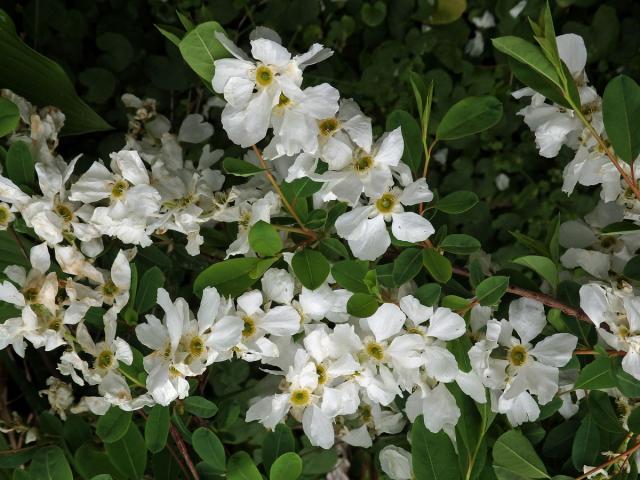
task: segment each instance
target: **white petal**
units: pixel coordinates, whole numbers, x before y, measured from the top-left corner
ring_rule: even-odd
[[[389,166],[394,166],[398,164],[403,154],[404,148],[404,143],[401,131],[401,127],[397,127],[396,129],[382,137],[379,149],[376,153],[374,159],[376,163],[378,163]]]
[[[396,213],[392,214],[392,231],[395,237],[400,240],[414,243],[425,240],[435,232],[435,230],[430,222],[419,214],[411,212],[405,212],[403,213]]]
[[[264,316],[259,326],[272,335],[281,336],[286,336],[296,334],[300,329],[300,316],[294,308],[289,306],[278,306],[269,310]]]
[[[362,260],[374,260],[385,253],[391,242],[390,237],[386,229],[384,218],[381,216],[377,216],[364,222],[365,227],[360,236],[356,237],[352,235],[348,242],[353,254],[358,258]]]
[[[546,324],[546,318],[543,304],[535,300],[527,298],[522,298],[511,302],[509,309],[509,321],[518,334],[522,343],[528,343],[540,333]]]
[[[304,432],[309,438],[311,445],[327,449],[332,447],[334,443],[334,432],[332,420],[318,407],[315,405],[311,405],[305,409],[303,416],[303,428]]]
[[[250,41],[252,56],[256,59],[264,63],[269,65],[284,66],[291,60],[291,54],[283,46],[268,39],[262,38]]]
[[[111,154],[111,159],[116,164],[118,169],[122,172],[123,177],[134,185],[149,184],[149,180],[148,173],[141,158],[137,151],[131,150],[123,150],[119,152]]]
[[[35,246],[30,250],[30,262],[33,268],[43,273],[49,272],[50,264],[50,257],[48,248],[46,242]]]
[[[569,70],[574,76],[582,72],[585,67],[587,59],[587,52],[584,41],[581,36],[571,33],[557,36],[556,40],[557,42],[559,56],[566,64]]]
[[[367,325],[373,333],[377,341],[382,341],[398,333],[402,328],[406,319],[405,315],[397,305],[390,303],[383,303],[374,314],[366,319]]]
[[[218,311],[220,306],[220,295],[215,287],[206,287],[202,293],[202,298],[197,316],[199,332],[202,332],[212,325],[218,315]]]
[[[442,340],[452,340],[461,336],[466,332],[466,324],[464,320],[461,316],[447,308],[441,307],[436,309],[435,313],[430,319],[427,335]]]
[[[237,304],[240,309],[248,315],[250,316],[257,312],[261,308],[263,301],[262,293],[258,290],[253,290],[243,294],[237,298]]]
[[[400,195],[399,200],[403,205],[414,205],[423,202],[430,202],[433,198],[433,194],[429,189],[425,178],[421,178],[406,186],[402,194]]]
[[[558,333],[545,338],[541,341],[537,343],[533,349],[529,351],[538,361],[546,365],[557,367],[561,367],[568,363],[577,344],[578,339],[573,335],[566,333]]]

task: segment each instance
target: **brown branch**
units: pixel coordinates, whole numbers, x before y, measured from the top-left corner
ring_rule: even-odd
[[[621,460],[627,461],[628,458],[636,451],[640,448],[640,443],[637,443],[632,447],[600,465],[597,466],[586,472],[582,475],[576,478],[576,480],[582,480],[588,477],[599,470],[610,466],[616,463]]]
[[[252,147],[267,178],[270,182],[287,210],[301,228],[300,234],[301,233],[311,238],[316,238],[316,233],[305,227],[302,221],[294,209],[284,195],[273,175],[272,175],[268,166],[266,163],[261,151],[255,144]]]
[[[559,309],[564,313],[579,320],[591,323],[591,321],[584,311],[580,309],[573,308],[550,296],[542,293],[536,292],[515,286],[511,286],[507,288],[507,292],[522,297],[530,298],[538,301],[549,307]],[[457,274],[462,276],[469,277],[470,273],[466,270],[460,267],[453,266],[452,271]]]
[[[199,475],[193,462],[190,457],[188,450],[180,434],[172,423],[170,426],[170,431],[173,439],[180,453],[183,457],[186,464],[191,474],[195,480],[200,480]]]

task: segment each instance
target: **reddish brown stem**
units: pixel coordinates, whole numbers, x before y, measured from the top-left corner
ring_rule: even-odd
[[[632,447],[600,465],[597,466],[586,472],[582,475],[576,478],[576,480],[582,480],[588,477],[599,470],[610,466],[616,463],[621,460],[627,461],[628,458],[636,451],[640,448],[640,443],[637,443]]]
[[[188,468],[191,473],[192,477],[196,480],[200,480],[199,475],[193,462],[190,457],[188,450],[184,442],[179,433],[173,424],[171,424],[170,429],[171,434],[174,441]]]
[[[522,297],[530,298],[538,301],[549,307],[558,309],[567,315],[571,316],[579,320],[591,323],[591,321],[584,311],[571,307],[548,295],[542,293],[536,292],[515,286],[511,286],[507,288],[507,292]],[[454,266],[452,269],[454,273],[467,277],[471,274],[463,268]]]

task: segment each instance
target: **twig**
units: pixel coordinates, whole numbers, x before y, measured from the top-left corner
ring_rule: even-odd
[[[576,480],[582,480],[588,477],[599,470],[610,466],[616,463],[624,457],[625,462],[636,450],[640,449],[640,443],[637,443],[632,447],[600,465],[593,468],[582,475],[576,478]]]
[[[538,301],[549,307],[559,309],[564,313],[577,319],[585,322],[592,323],[590,319],[583,310],[571,307],[548,295],[541,293],[514,286],[507,287],[507,292],[523,297],[530,298]],[[460,267],[453,266],[452,271],[457,274],[462,276],[469,277],[470,273],[466,270]]]
[[[258,158],[260,164],[267,178],[270,182],[282,201],[285,207],[301,228],[300,233],[315,239],[317,234],[305,227],[301,219],[288,201],[281,190],[277,182],[271,173],[269,168],[265,161],[261,151],[255,144],[252,148]]]
[[[195,480],[200,480],[199,475],[193,462],[190,457],[189,453],[184,442],[179,433],[172,423],[170,426],[170,431],[173,439],[180,453],[183,457],[186,464],[191,474]]]

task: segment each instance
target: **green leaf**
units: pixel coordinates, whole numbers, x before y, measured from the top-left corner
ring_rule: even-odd
[[[161,25],[155,24],[156,29],[166,38],[170,41],[177,47],[179,46],[182,36],[184,32],[178,28],[172,26],[166,25]]]
[[[25,142],[21,141],[15,141],[10,147],[7,153],[6,162],[7,177],[18,185],[23,185],[34,186],[35,182],[35,168],[29,145]]]
[[[38,450],[33,457],[29,470],[30,477],[33,479],[44,480],[73,480],[73,474],[62,449],[56,446],[48,446]]]
[[[217,22],[209,21],[196,26],[193,30],[189,31],[179,43],[178,47],[184,59],[187,63],[204,81],[206,85],[210,85],[213,78],[214,70],[214,61],[223,58],[228,57],[229,53],[226,49],[217,39],[215,35],[216,32],[224,32],[224,29]]]
[[[262,173],[265,171],[261,168],[251,163],[241,160],[234,158],[228,157],[223,160],[222,165],[225,172],[234,176],[247,177]]]
[[[3,97],[0,97],[0,138],[12,133],[18,126],[20,119],[19,109],[15,103]]]
[[[600,433],[592,417],[588,414],[582,421],[576,433],[572,448],[572,458],[573,464],[577,471],[581,471],[584,465],[591,465],[598,456],[600,452]]]
[[[249,232],[249,242],[252,249],[259,255],[269,257],[274,256],[283,249],[283,243],[275,227],[269,223],[260,220],[252,226]]]
[[[82,478],[92,478],[97,475],[102,474],[110,474],[118,479],[122,478],[122,476],[109,459],[106,453],[93,446],[92,442],[87,442],[79,447],[74,454],[74,467],[80,474]]]
[[[383,1],[379,0],[373,4],[367,3],[363,3],[360,11],[363,22],[367,25],[371,27],[375,27],[381,24],[384,20],[386,16],[387,10],[386,4]]]
[[[293,452],[287,452],[276,459],[269,471],[269,480],[295,480],[301,476],[303,466],[302,461],[299,455]]]
[[[184,407],[187,412],[198,417],[203,418],[210,418],[214,416],[218,411],[217,405],[213,402],[207,399],[200,396],[188,396],[184,401]]]
[[[450,280],[452,273],[452,267],[450,262],[447,258],[440,254],[434,249],[424,249],[422,255],[423,265],[435,280],[440,283],[445,283]]]
[[[368,294],[369,290],[364,281],[365,276],[369,270],[369,262],[358,260],[345,260],[334,263],[331,272],[333,277],[340,286],[354,293],[363,293]]]
[[[296,252],[291,261],[291,266],[296,276],[305,287],[311,290],[314,290],[323,284],[328,276],[330,271],[330,265],[326,258],[320,252],[308,249]]]
[[[285,453],[294,451],[295,445],[295,440],[291,430],[285,423],[279,423],[274,430],[267,433],[263,441],[262,448],[263,463],[268,472],[276,459]]]
[[[320,190],[323,184],[312,180],[308,178],[300,178],[294,180],[291,182],[283,182],[280,187],[283,193],[291,203],[295,203],[296,199],[309,197]]]
[[[509,278],[502,276],[493,276],[482,281],[476,288],[476,298],[479,303],[484,306],[488,306],[495,305],[501,298],[505,294],[509,284]]]
[[[633,280],[640,280],[640,254],[631,258],[625,265],[623,270],[623,274],[627,277]]]
[[[392,274],[394,283],[399,286],[413,279],[420,271],[422,267],[422,250],[417,248],[409,248],[402,251],[399,256],[394,260]]]
[[[28,447],[18,450],[0,450],[0,469],[11,469],[16,468],[32,459],[35,454],[38,450],[38,447]]]
[[[624,431],[613,407],[610,399],[607,393],[595,390],[591,390],[587,398],[587,404],[594,420],[600,428],[608,432],[616,434],[622,434]]]
[[[262,480],[262,477],[248,453],[240,450],[230,457],[227,463],[227,480]]]
[[[436,204],[436,208],[441,211],[450,214],[458,214],[466,212],[475,206],[479,200],[475,193],[467,191],[456,191],[440,199]]]
[[[497,124],[502,117],[502,103],[494,97],[490,96],[484,96],[480,97],[468,97],[453,105],[446,113],[438,126],[435,137],[439,140],[452,140],[461,138],[481,132],[490,128]]]
[[[635,407],[631,412],[628,418],[627,423],[630,431],[634,433],[640,433],[640,407]]]
[[[153,406],[145,423],[144,430],[145,443],[149,451],[153,453],[157,453],[164,449],[166,444],[170,427],[170,416],[169,407],[158,405]]]
[[[545,56],[540,48],[518,37],[512,36],[505,36],[492,39],[493,46],[499,51],[509,56],[518,62],[525,65],[534,71],[536,75],[540,76],[546,81],[560,88],[561,84],[557,72],[553,65]]]
[[[121,439],[127,432],[131,423],[132,416],[132,412],[123,410],[116,406],[111,406],[106,414],[101,416],[98,420],[96,426],[96,433],[101,440],[105,443],[112,443]]]
[[[601,356],[596,358],[581,370],[576,380],[574,388],[579,389],[584,389],[593,390],[613,388],[617,385],[612,373],[611,364],[609,357]]]
[[[457,466],[458,462],[457,455],[449,438],[444,432],[432,433],[425,426],[422,414],[415,419],[411,432],[412,456],[413,472],[417,479],[422,480],[457,480],[461,478],[460,472]]]
[[[370,294],[358,293],[354,293],[349,299],[347,303],[347,312],[355,317],[364,318],[371,316],[377,311],[379,304],[377,298]]]
[[[505,468],[505,469],[522,477],[535,479],[542,478],[550,478],[544,465],[531,444],[519,431],[511,430],[501,435],[496,442],[493,448],[493,453],[494,465]]]
[[[480,249],[481,245],[479,241],[473,237],[465,234],[452,234],[445,237],[443,241],[438,246],[444,250],[451,253],[463,255],[468,255]]]
[[[531,255],[518,258],[512,261],[515,263],[529,268],[533,270],[546,280],[547,280],[554,290],[557,288],[558,276],[557,268],[553,261],[547,257]]]
[[[192,444],[194,449],[201,459],[216,470],[224,473],[226,457],[224,447],[217,435],[207,428],[201,427],[196,429],[192,436]]]
[[[340,258],[347,259],[349,258],[349,253],[347,249],[343,243],[339,240],[335,238],[325,238],[320,241],[318,245],[318,250],[320,251],[331,260],[336,260]],[[333,273],[333,266],[332,271]]]
[[[114,466],[124,475],[132,479],[139,479],[143,477],[147,463],[147,452],[144,439],[135,424],[131,423],[125,436],[116,442],[106,444],[107,455]]]
[[[229,259],[213,264],[201,272],[196,278],[194,282],[193,289],[195,294],[200,296],[204,288],[211,286],[216,287],[221,295],[235,297],[246,291],[259,277],[253,278],[249,275],[258,265],[261,260],[257,258],[244,257]]]
[[[2,87],[9,89],[33,103],[41,107],[52,105],[60,109],[65,115],[65,123],[62,133],[69,135],[108,130],[112,128],[77,95],[72,83],[60,65],[45,57],[29,47],[17,36],[14,27],[7,22],[0,22],[0,72],[2,72]],[[4,18],[4,12],[0,11],[0,16]]]
[[[165,277],[161,269],[156,266],[153,266],[146,271],[141,277],[138,288],[135,301],[135,309],[139,314],[143,314],[149,311],[157,302],[157,290],[165,285]]]
[[[620,235],[632,233],[637,233],[640,229],[640,225],[638,225],[632,221],[620,221],[608,225],[601,229],[601,234],[612,235]]]
[[[640,397],[640,383],[632,376],[623,370],[620,364],[617,364],[614,368],[614,374],[616,383],[616,387],[620,390],[622,394],[628,397],[635,398]]]
[[[428,306],[432,306],[437,303],[441,293],[442,288],[439,284],[435,283],[429,283],[421,286],[415,291],[415,296],[423,305]]]
[[[630,164],[640,153],[640,133],[637,128],[640,123],[640,87],[631,77],[620,75],[610,81],[605,88],[602,101],[603,119],[607,135],[617,156]]]
[[[413,116],[404,110],[395,110],[387,117],[386,128],[387,131],[391,131],[400,126],[404,142],[404,148],[402,161],[408,165],[413,172],[417,172],[422,162],[423,156],[423,147],[421,137],[421,129],[419,124]]]
[[[467,7],[467,0],[438,0],[435,4],[435,9],[431,14],[427,22],[434,25],[442,25],[452,23],[461,17]]]

